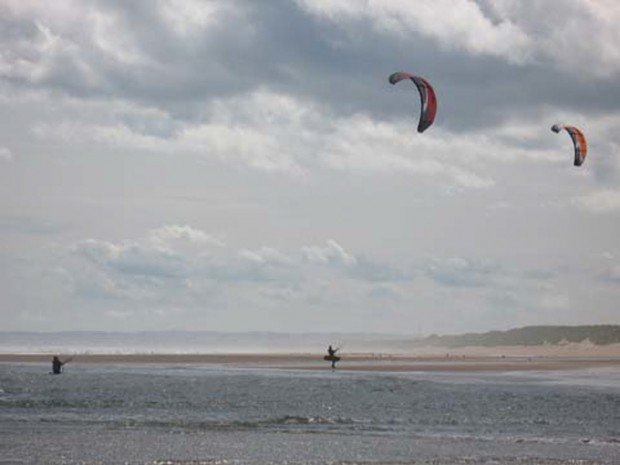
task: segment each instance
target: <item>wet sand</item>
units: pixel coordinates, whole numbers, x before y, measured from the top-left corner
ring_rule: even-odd
[[[442,355],[365,354],[361,353],[343,354],[342,359],[337,365],[337,370],[352,371],[436,372],[486,372],[587,369],[592,368],[620,368],[620,354],[613,353],[592,355],[592,352],[566,355],[469,355],[465,352],[458,354],[446,353]],[[197,364],[252,368],[316,370],[331,369],[329,362],[323,361],[323,354],[76,354],[70,365],[93,364],[167,364],[180,365]],[[0,354],[0,363],[51,363],[52,354]],[[61,359],[67,359],[70,355],[61,354]]]

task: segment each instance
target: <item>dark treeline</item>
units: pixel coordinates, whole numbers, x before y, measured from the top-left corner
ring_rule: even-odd
[[[470,333],[459,335],[432,335],[418,342],[419,345],[429,345],[447,347],[478,346],[540,345],[547,344],[558,344],[568,342],[582,342],[588,340],[597,345],[604,345],[614,343],[620,343],[620,325],[593,325],[589,326],[531,326],[503,331],[492,331],[484,333]]]

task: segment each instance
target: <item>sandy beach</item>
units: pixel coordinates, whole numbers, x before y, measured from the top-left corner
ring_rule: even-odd
[[[338,370],[363,371],[434,372],[440,371],[483,372],[554,370],[569,370],[608,367],[620,367],[620,344],[605,346],[584,346],[582,343],[564,346],[474,347],[451,349],[428,348],[417,354],[352,353],[342,354],[342,359],[337,366]],[[61,354],[61,358],[74,357],[70,364],[203,364],[255,368],[316,370],[321,369],[329,369],[329,363],[322,360],[323,354],[293,354],[289,353],[275,354],[122,354]],[[0,363],[48,363],[54,354],[6,354],[0,354]]]

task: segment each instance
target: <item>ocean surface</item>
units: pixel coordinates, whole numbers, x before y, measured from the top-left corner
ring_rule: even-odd
[[[310,371],[242,368],[202,365],[91,365],[69,364],[61,376],[50,376],[48,364],[4,364],[0,364],[0,464],[108,464],[125,463],[148,464],[320,464],[393,463],[442,464],[580,464],[620,464],[620,372],[616,369],[516,374],[344,372],[319,369]]]

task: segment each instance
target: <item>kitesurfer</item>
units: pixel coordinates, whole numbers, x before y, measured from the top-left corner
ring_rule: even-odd
[[[63,365],[67,362],[61,362],[57,355],[53,357],[52,366],[52,373],[55,374],[61,374]]]
[[[335,366],[337,359],[335,356],[335,354],[339,349],[337,348],[335,349],[334,350],[330,344],[327,350],[329,355],[329,359],[331,360],[331,367],[334,368],[335,368]]]

